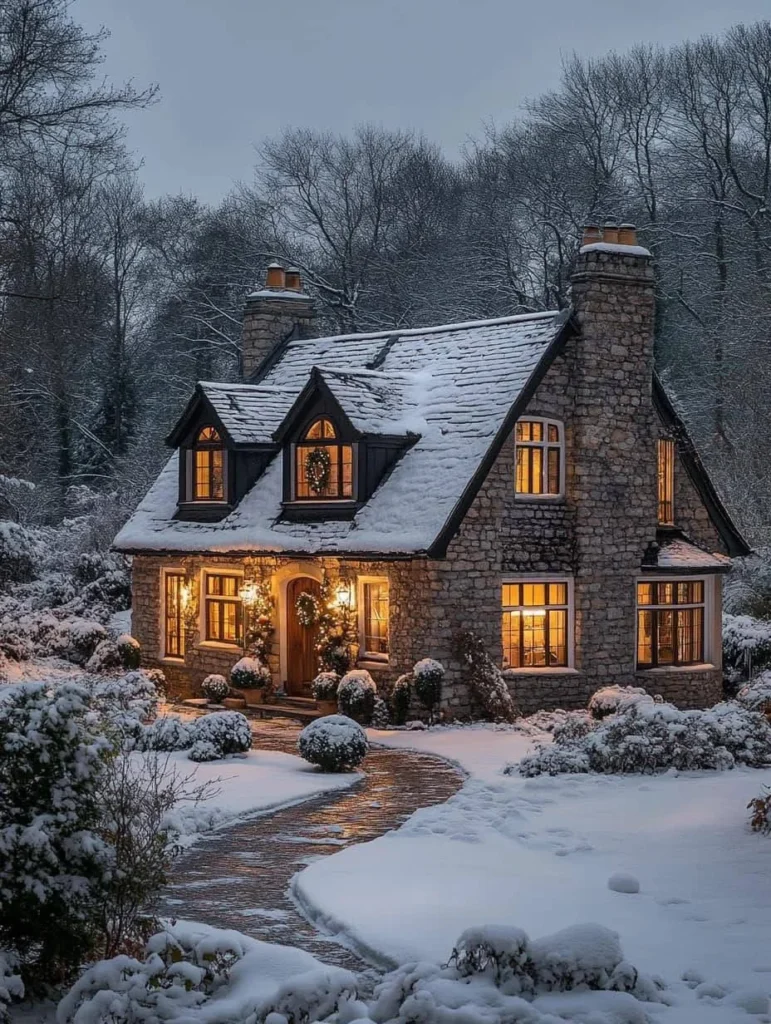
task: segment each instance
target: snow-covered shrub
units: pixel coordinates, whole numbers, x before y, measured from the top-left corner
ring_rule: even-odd
[[[336,672],[325,671],[318,674],[313,681],[311,686],[313,697],[318,701],[336,701],[339,682],[339,677]]]
[[[190,727],[192,745],[188,756],[192,761],[209,761],[247,752],[251,749],[252,741],[251,727],[247,718],[239,712],[231,711],[211,713],[195,720]]]
[[[443,683],[445,672],[443,665],[439,662],[430,658],[426,658],[417,662],[413,669],[414,691],[421,704],[433,715],[441,700]]]
[[[167,692],[167,682],[165,674],[161,668],[154,667],[143,669],[144,674],[153,685],[160,700],[165,700]]]
[[[723,614],[723,655],[724,673],[729,681],[735,683],[767,668],[771,668],[771,621],[754,618],[748,615],[737,615]]]
[[[587,711],[578,710],[576,711],[564,712],[554,720],[550,730],[555,742],[566,745],[582,739],[591,731],[595,724],[592,717]]]
[[[116,645],[121,662],[122,667],[128,670],[134,670],[139,668],[141,655],[140,646],[139,642],[132,636],[124,633],[119,635],[116,640]]]
[[[771,671],[767,670],[761,673],[750,682],[741,687],[737,692],[736,701],[749,710],[765,713],[771,712]]]
[[[365,670],[352,670],[344,675],[340,681],[337,693],[339,713],[365,725],[370,723],[374,709],[377,691],[375,683],[370,674]]]
[[[19,970],[18,958],[12,952],[0,950],[0,1024],[8,1024],[10,1018],[8,1010],[12,1002],[24,998],[25,988]]]
[[[131,606],[131,581],[127,563],[125,557],[114,552],[91,551],[82,554],[74,570],[73,576],[78,586],[80,601],[84,608],[99,606],[105,609],[110,614],[127,609]]]
[[[54,688],[42,683],[18,685],[0,701],[0,875],[0,948],[8,948],[19,956],[27,974],[48,980],[57,968],[79,964],[94,942],[94,920],[111,873],[112,851],[98,833],[100,821],[100,790],[111,748],[90,711],[89,695],[84,688],[65,681]]]
[[[298,738],[298,751],[301,757],[313,764],[317,765],[327,772],[337,772],[358,766],[368,753],[368,744],[365,732],[358,723],[351,718],[343,715],[333,715],[317,719],[304,728]]]
[[[122,676],[97,682],[94,688],[95,705],[109,721],[121,720],[126,715],[136,720],[140,723],[152,721],[157,715],[160,701],[160,695],[151,674],[143,670],[134,670]]]
[[[771,759],[771,728],[764,716],[746,709],[736,702],[726,702],[706,711],[696,710],[683,711],[669,704],[632,702],[623,707],[617,714],[606,717],[584,736],[555,732],[553,745],[543,744],[520,761],[517,771],[526,776],[566,772],[647,773],[666,770],[728,769],[739,763],[760,767]]]
[[[19,524],[8,520],[0,520],[0,592],[17,583],[21,583],[31,580],[38,574],[43,556],[43,547],[42,538],[37,531],[27,529]]]
[[[411,673],[406,673],[398,677],[395,682],[392,690],[390,698],[393,720],[396,725],[404,725],[408,717],[412,696],[412,688],[413,678]]]
[[[350,1021],[356,1024],[351,1016],[342,1017],[337,1014],[345,1004],[354,1000],[357,993],[356,978],[352,973],[337,967],[326,967],[296,975],[282,984],[274,998],[261,1010],[260,1019],[272,1024],[287,1021],[295,1022]],[[367,1024],[367,1019],[357,1015],[358,1024]]]
[[[189,748],[193,741],[191,727],[176,715],[162,715],[149,725],[144,727],[139,736],[137,744],[140,750],[151,751],[175,751]]]
[[[201,691],[204,697],[211,702],[216,703],[220,703],[228,695],[230,688],[228,683],[224,676],[214,673],[206,676],[201,685]]]
[[[633,703],[640,703],[653,704],[653,699],[643,688],[630,686],[610,685],[599,689],[591,696],[588,706],[591,715],[596,719],[601,719],[610,715],[615,714]]]
[[[69,654],[72,660],[81,665],[85,665],[94,653],[98,645],[107,638],[107,630],[101,623],[80,618],[68,620],[62,624],[69,639]]]
[[[490,973],[497,986],[506,983],[511,992],[532,994],[534,990],[534,981],[527,934],[517,927],[488,925],[483,927],[473,927],[465,930],[456,942],[450,960],[461,977]]]
[[[502,673],[489,656],[480,637],[472,631],[461,632],[455,639],[454,648],[456,657],[466,668],[468,686],[473,700],[486,718],[495,721],[513,721],[519,714]]]
[[[116,642],[110,637],[101,641],[97,646],[94,652],[85,665],[86,670],[91,673],[101,673],[111,671],[122,667],[122,660]]]
[[[270,670],[256,659],[249,657],[243,657],[231,668],[230,679],[232,686],[238,689],[263,689],[269,686],[272,680]]]
[[[751,812],[750,819],[751,830],[767,834],[771,833],[771,791],[766,789],[757,797],[752,799],[747,806]]]
[[[371,720],[371,728],[383,730],[388,729],[391,723],[389,709],[387,702],[379,696],[376,696]]]

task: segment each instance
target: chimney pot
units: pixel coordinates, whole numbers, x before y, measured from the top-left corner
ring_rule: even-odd
[[[285,286],[287,290],[302,292],[302,279],[300,270],[294,266],[286,270],[285,279]]]
[[[628,223],[624,223],[619,226],[618,233],[618,240],[619,244],[632,246],[637,244],[637,235],[635,225]]]
[[[617,244],[619,240],[619,232],[616,220],[607,220],[603,227],[603,242],[610,244]]]
[[[283,266],[277,262],[273,262],[268,266],[266,276],[266,288],[283,289],[286,287],[286,275]]]
[[[595,224],[585,225],[583,230],[582,245],[589,245],[602,241],[602,234],[599,226]]]

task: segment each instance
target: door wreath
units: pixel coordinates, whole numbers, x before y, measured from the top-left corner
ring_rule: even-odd
[[[295,602],[295,607],[298,621],[305,628],[311,628],[317,624],[321,610],[321,605],[319,599],[313,594],[307,591],[299,594]]]

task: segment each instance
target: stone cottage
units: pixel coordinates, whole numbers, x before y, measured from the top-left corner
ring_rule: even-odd
[[[114,546],[133,556],[133,628],[147,664],[161,666],[177,691],[191,693],[208,672],[226,672],[258,636],[278,693],[303,699],[317,670],[323,615],[350,658],[385,687],[422,657],[438,658],[448,668],[444,699],[450,710],[463,713],[469,702],[461,665],[453,659],[453,638],[464,629],[478,632],[523,709],[581,706],[600,684],[639,684],[684,706],[706,705],[721,693],[721,581],[733,557],[749,550],[725,509],[653,368],[655,303],[651,254],[637,243],[633,227],[587,228],[573,277],[571,309],[409,330],[317,338],[313,308],[297,272],[271,265],[265,286],[247,297],[243,332],[243,383],[200,382],[168,441],[174,453]]]

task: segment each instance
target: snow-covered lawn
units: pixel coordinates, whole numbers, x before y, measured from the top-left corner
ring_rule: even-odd
[[[196,763],[188,759],[186,751],[157,755],[164,759],[168,756],[168,767],[180,776],[190,776],[190,786],[210,783],[214,787],[208,798],[197,804],[179,803],[172,813],[172,820],[182,835],[184,844],[189,845],[200,834],[255,813],[262,813],[306,800],[319,794],[351,786],[364,777],[359,773],[325,774],[299,757],[281,752],[253,750],[244,756],[210,762]],[[143,754],[132,754],[134,758],[142,758]]]
[[[626,957],[640,970],[664,976],[681,1007],[665,1012],[666,1020],[735,1020],[744,1013],[721,999],[694,991],[679,980],[684,972],[727,990],[771,990],[771,950],[768,940],[771,917],[771,840],[748,832],[746,803],[771,781],[771,769],[647,776],[566,776],[529,779],[499,774],[504,764],[522,756],[531,741],[520,732],[488,728],[371,734],[376,741],[446,754],[463,765],[471,776],[461,792],[446,804],[416,812],[402,828],[368,844],[353,846],[311,865],[295,878],[295,891],[302,904],[330,931],[345,933],[363,949],[390,964],[415,959],[446,960],[458,935],[467,927],[490,923],[522,926],[534,939],[579,922],[598,922],[619,932]],[[610,891],[607,880],[619,871],[636,877],[641,884],[638,895]]]

